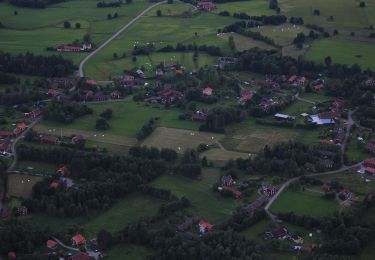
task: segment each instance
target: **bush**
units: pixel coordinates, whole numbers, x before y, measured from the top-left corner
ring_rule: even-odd
[[[102,118],[98,118],[96,121],[96,129],[101,130],[105,130],[109,128],[109,125],[107,121],[105,120],[107,119]]]
[[[65,29],[67,29],[71,28],[71,25],[69,21],[65,21],[63,25]]]

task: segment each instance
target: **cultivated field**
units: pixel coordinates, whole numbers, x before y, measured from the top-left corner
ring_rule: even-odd
[[[281,213],[293,212],[298,215],[309,215],[313,217],[320,217],[330,215],[339,209],[339,203],[335,200],[330,200],[324,199],[320,193],[307,191],[299,191],[285,190],[279,197],[271,207],[271,211],[276,214]]]
[[[8,179],[8,188],[9,194],[10,196],[26,198],[30,196],[32,192],[32,188],[35,184],[43,179],[43,177],[37,176],[19,174],[13,173],[15,174],[9,174]]]
[[[375,41],[369,42],[364,42],[352,40],[325,39],[323,40],[319,40],[313,43],[309,51],[305,54],[304,58],[307,60],[311,60],[315,61],[319,63],[323,63],[326,56],[331,56],[333,63],[338,63],[351,65],[356,64],[360,65],[363,70],[369,68],[375,71]]]
[[[260,125],[251,120],[247,120],[247,121],[228,127],[226,136],[221,142],[226,149],[248,153],[257,153],[264,148],[265,144],[270,146],[284,141],[293,140],[300,136],[300,132],[289,129]]]
[[[142,146],[143,145],[151,147],[166,148],[174,149],[179,153],[183,153],[187,149],[196,149],[199,144],[209,144],[207,145],[215,144],[219,141],[225,136],[211,133],[180,129],[161,127],[159,127],[154,130],[154,132],[142,142]]]
[[[155,180],[152,184],[153,187],[168,189],[175,195],[180,198],[184,196],[191,201],[191,206],[187,209],[196,216],[210,222],[210,223],[217,224],[226,219],[229,218],[235,208],[241,205],[242,201],[237,201],[231,198],[225,198],[212,191],[212,185],[217,181],[220,176],[220,172],[218,170],[210,168],[211,169],[204,169],[201,180],[194,180],[180,176],[164,175]]]
[[[96,45],[100,44],[114,32],[129,21],[138,13],[151,3],[146,0],[135,0],[129,5],[125,4],[118,8],[96,8],[97,2],[86,0],[73,0],[53,5],[44,9],[22,8],[13,6],[4,2],[0,3],[0,13],[1,21],[7,28],[0,30],[0,49],[7,52],[18,53],[28,51],[38,54],[52,55],[57,53],[46,51],[46,47],[52,47],[59,44],[66,43],[70,43],[76,40],[81,40],[85,33],[90,33],[93,41]],[[72,58],[76,63],[85,56],[85,54],[69,53],[63,53],[63,57]],[[108,13],[114,14],[117,11],[119,18],[108,20],[107,17]],[[62,23],[69,20],[73,28],[69,29],[64,29]],[[75,29],[75,22],[81,23],[81,29]],[[14,15],[16,9],[18,14]]]
[[[244,153],[233,151],[223,150],[218,148],[214,148],[202,153],[200,156],[201,158],[204,156],[206,156],[209,161],[224,163],[231,159],[235,160],[236,159],[240,158],[247,159],[252,155],[248,153]]]

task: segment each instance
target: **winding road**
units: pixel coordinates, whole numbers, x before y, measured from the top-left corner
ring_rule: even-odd
[[[144,10],[130,21],[103,43],[96,49],[93,51],[80,62],[79,67],[79,77],[84,77],[84,66],[87,61],[94,56],[101,50],[105,47],[113,40],[132,25],[138,20],[145,14],[152,9],[162,4],[164,4],[168,1],[162,1],[150,6]]]

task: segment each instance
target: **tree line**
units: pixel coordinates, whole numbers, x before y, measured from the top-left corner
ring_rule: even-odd
[[[27,52],[25,54],[11,55],[10,53],[0,52],[0,65],[4,72],[37,76],[48,77],[63,77],[68,75],[74,72],[75,67],[72,61],[66,59],[61,56],[54,56],[56,55],[49,56],[35,55],[31,53]]]
[[[9,0],[9,3],[15,6],[31,8],[38,8],[43,9],[47,7],[49,5],[66,1],[64,0]]]
[[[64,103],[54,100],[49,103],[47,108],[43,110],[43,118],[49,120],[54,120],[63,123],[67,124],[71,123],[76,119],[85,115],[92,114],[93,110],[85,105],[77,104],[79,103],[64,104]]]
[[[204,44],[204,45],[197,46],[196,44],[191,44],[185,45],[181,43],[178,43],[175,48],[171,45],[168,45],[158,50],[160,52],[174,52],[195,51],[199,51],[208,53],[209,55],[216,56],[220,56],[222,55],[221,50],[219,47],[211,45],[208,46]]]

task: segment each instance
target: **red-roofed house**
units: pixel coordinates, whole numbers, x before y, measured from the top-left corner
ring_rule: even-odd
[[[18,133],[22,132],[27,129],[27,125],[24,123],[18,123],[16,126],[16,132]]]
[[[374,168],[369,167],[365,168],[365,174],[369,175],[373,176],[371,175],[375,175],[375,168]]]
[[[48,89],[48,90],[47,94],[52,96],[56,96],[58,93],[58,91],[56,89],[52,88]]]
[[[366,159],[364,162],[364,166],[366,167],[375,168],[375,159]]]
[[[49,240],[46,242],[46,246],[49,248],[53,250],[57,248],[57,242],[56,242],[53,240]]]
[[[253,95],[251,91],[249,90],[248,90],[241,88],[240,95],[240,104],[244,104],[248,101],[251,100],[251,99]]]
[[[320,113],[319,116],[320,119],[336,119],[340,117],[340,114],[338,113],[327,112],[323,113]]]
[[[296,75],[292,75],[288,80],[288,83],[293,83],[297,78],[297,76]]]
[[[207,86],[207,87],[203,89],[202,94],[208,96],[212,95],[213,91],[213,89],[211,87]]]
[[[12,138],[16,136],[17,135],[13,132],[9,131],[0,131],[0,138]]]
[[[45,136],[41,137],[41,142],[45,144],[49,144],[54,145],[59,143],[59,139],[57,137],[49,136]]]
[[[70,170],[66,167],[68,166],[65,166],[61,167],[61,168],[57,170],[58,171],[56,172],[62,176],[66,176],[70,175]]]
[[[327,192],[328,191],[330,191],[331,187],[329,184],[325,183],[322,185],[322,189]]]
[[[11,150],[11,142],[8,140],[0,140],[0,151],[3,152],[7,152]]]
[[[53,180],[50,185],[50,188],[53,189],[57,189],[59,186],[59,182],[57,180]]]
[[[87,80],[86,83],[87,84],[91,86],[96,86],[97,85],[97,81],[95,80]]]
[[[85,245],[86,244],[86,240],[85,239],[81,234],[78,234],[72,237],[72,246],[74,247],[78,247],[82,245]]]
[[[198,3],[197,6],[200,9],[206,11],[210,11],[216,8],[216,5],[213,3],[209,1],[202,1]]]
[[[205,233],[211,231],[213,227],[213,225],[207,222],[201,220],[198,225],[199,227],[200,234],[201,233]]]

